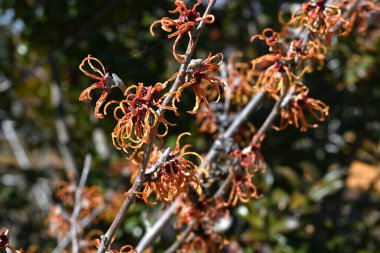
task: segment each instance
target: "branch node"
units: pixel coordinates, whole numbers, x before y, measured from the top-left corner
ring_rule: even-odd
[[[124,93],[127,88],[124,82],[114,73],[112,75],[111,88],[115,88],[116,87],[118,88]]]
[[[163,164],[167,159],[170,154],[170,152],[171,150],[169,146],[161,156],[159,159],[150,169],[146,170],[145,174],[146,176],[151,175],[157,171]]]

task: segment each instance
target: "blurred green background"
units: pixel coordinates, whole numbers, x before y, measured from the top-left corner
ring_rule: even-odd
[[[129,186],[129,173],[119,173],[125,163],[124,154],[113,148],[110,134],[116,122],[110,117],[100,121],[93,118],[94,101],[87,104],[77,101],[81,91],[91,84],[91,80],[79,72],[78,65],[88,53],[100,59],[110,73],[116,73],[128,85],[142,82],[148,85],[164,81],[178,69],[178,63],[173,60],[171,52],[172,41],[167,40],[164,32],[157,32],[156,38],[150,35],[149,26],[155,20],[167,15],[167,10],[173,9],[173,1],[129,0],[95,1],[63,0],[56,1],[32,0],[0,0],[0,226],[10,227],[12,240],[16,247],[38,246],[37,252],[49,252],[56,246],[56,240],[48,236],[44,220],[55,198],[52,192],[56,179],[64,179],[67,169],[81,170],[85,154],[91,153],[94,157],[88,185],[100,185],[105,190],[126,191]],[[263,145],[263,154],[268,164],[268,170],[256,179],[264,194],[263,198],[234,208],[229,225],[223,228],[231,243],[226,252],[355,252],[359,253],[380,252],[380,85],[380,18],[375,15],[369,20],[370,28],[365,35],[352,34],[333,42],[333,47],[327,58],[325,68],[307,76],[305,80],[311,90],[311,96],[320,99],[330,106],[330,118],[317,129],[302,133],[292,127],[280,132],[271,131]],[[219,1],[214,12],[217,21],[204,30],[195,53],[195,57],[202,57],[209,52],[222,52],[227,56],[235,51],[244,51],[247,60],[266,53],[266,49],[262,43],[249,44],[249,37],[267,27],[280,28],[277,18],[278,11],[296,7],[293,1],[269,0]],[[136,244],[146,228],[144,221],[153,222],[159,211],[159,207],[149,207],[141,203],[134,206],[119,233],[115,245]],[[172,144],[179,132],[189,131],[193,133],[191,140],[198,152],[206,152],[212,141],[212,137],[197,132],[193,116],[182,113],[179,119],[170,114],[169,119],[179,124],[171,128],[167,141]],[[166,227],[152,252],[160,252],[176,239],[172,229]],[[250,121],[258,127],[270,110],[271,103],[264,103]],[[191,92],[185,94],[184,107],[191,108],[194,100]],[[105,230],[110,224],[102,219],[93,227]],[[111,99],[121,99],[122,93],[113,92]]]

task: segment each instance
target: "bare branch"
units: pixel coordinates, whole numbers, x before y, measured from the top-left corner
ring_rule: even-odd
[[[75,192],[75,197],[74,206],[72,214],[70,221],[71,225],[72,252],[74,253],[79,253],[78,236],[77,219],[81,209],[81,197],[85,183],[87,180],[89,173],[91,165],[91,160],[92,158],[90,154],[87,154],[85,158],[84,165],[79,183]]]
[[[231,94],[229,89],[225,89],[225,97],[222,116],[221,121],[223,121],[227,120],[228,116],[228,113],[230,109],[231,101]],[[227,64],[224,62],[222,62],[219,68],[219,70],[222,82],[225,84],[225,87],[230,87],[228,83],[228,77]]]
[[[30,161],[24,148],[14,128],[13,123],[12,121],[8,120],[4,120],[2,123],[2,127],[5,137],[9,144],[20,167],[22,169],[29,169],[31,165],[30,166]]]
[[[136,249],[137,252],[143,252],[144,249],[149,246],[152,242],[158,235],[162,228],[165,226],[172,216],[172,215],[177,207],[178,202],[176,199],[163,213],[158,216],[161,217],[157,220],[151,228],[140,241]]]
[[[192,223],[180,234],[180,238],[173,243],[164,253],[175,253],[177,250],[184,242],[188,236],[192,231],[193,227],[195,223],[193,220]]]
[[[89,226],[96,217],[103,212],[106,206],[105,205],[101,205],[103,206],[100,206],[95,209],[89,214],[80,222],[78,228],[79,226],[78,232]],[[71,237],[72,236],[68,235],[64,237],[64,238],[60,240],[57,246],[53,249],[52,253],[59,253],[63,252],[66,247],[71,243]]]
[[[66,121],[65,122],[63,103],[63,94],[61,85],[61,79],[59,75],[59,68],[57,60],[54,51],[50,51],[48,54],[48,61],[51,67],[52,77],[53,81],[50,86],[51,90],[51,100],[52,106],[55,111],[55,123],[58,141],[58,148],[62,156],[66,172],[69,179],[74,179],[77,175],[77,166],[74,157],[71,150],[69,146],[70,141],[70,137],[69,132]]]

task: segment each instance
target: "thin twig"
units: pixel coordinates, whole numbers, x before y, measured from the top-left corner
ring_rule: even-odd
[[[67,173],[68,178],[72,179],[76,178],[77,174],[77,166],[75,161],[74,156],[69,146],[70,142],[70,137],[69,132],[66,121],[64,116],[63,97],[62,86],[59,69],[58,62],[55,55],[55,51],[51,50],[48,54],[48,61],[51,67],[52,81],[50,86],[51,90],[51,100],[52,106],[55,111],[55,125],[57,134],[58,142],[58,148],[60,152],[63,159],[65,169]]]
[[[192,221],[185,230],[181,233],[180,238],[175,241],[168,249],[163,252],[166,253],[175,253],[178,248],[182,245],[188,236],[192,231],[194,224],[195,226],[195,221]]]
[[[99,253],[100,252],[104,253],[109,247],[112,239],[116,231],[116,230],[124,219],[125,216],[130,206],[132,205],[136,198],[135,192],[138,191],[138,190],[143,183],[142,177],[140,172],[139,176],[137,177],[130,190],[126,193],[126,197],[115,218],[112,223],[110,227],[107,231],[106,234],[101,237],[101,243],[99,247],[97,252]]]
[[[168,209],[167,209],[161,214],[158,216],[160,217],[154,224],[147,232],[145,236],[141,239],[136,249],[137,252],[143,252],[143,251],[147,246],[151,244],[151,243],[156,237],[161,229],[165,226],[172,216],[172,215],[177,207],[178,201],[179,200],[175,200],[170,206]]]
[[[258,92],[253,96],[249,102],[233,121],[226,131],[222,134],[215,140],[208,153],[205,159],[205,162],[204,167],[208,164],[214,161],[219,153],[218,148],[223,140],[230,138],[234,135],[247,120],[253,112],[258,106],[264,97],[264,92]]]
[[[95,209],[83,219],[81,221],[79,224],[79,230],[82,230],[90,225],[95,218],[105,210],[106,205],[101,205],[103,206],[100,206]],[[68,235],[59,241],[59,242],[57,246],[53,249],[52,253],[59,253],[63,252],[66,247],[71,243],[71,235]]]
[[[272,126],[274,121],[279,113],[281,108],[281,106],[284,96],[283,97],[283,98],[276,101],[270,113],[262,125],[256,133],[252,139],[254,140],[258,140],[260,138],[256,138],[260,136],[261,136],[267,132]],[[294,89],[294,86],[293,86],[289,89]]]
[[[20,140],[14,127],[14,122],[12,122],[12,121],[7,119],[2,121],[2,127],[5,137],[9,144],[18,163],[21,169],[25,170],[30,168],[31,164],[26,151],[23,146]]]
[[[221,121],[223,121],[227,120],[228,116],[228,113],[230,109],[231,101],[231,94],[229,89],[225,88],[224,90],[225,96],[223,108],[223,112],[222,116]],[[224,62],[222,62],[219,68],[221,79],[225,86],[226,87],[230,87],[230,85],[228,83],[227,64]]]
[[[133,184],[130,190],[126,193],[126,198],[123,203],[111,225],[109,229],[106,234],[101,237],[101,244],[99,248],[98,247],[98,252],[105,252],[109,247],[111,242],[111,238],[113,237],[115,233],[117,228],[123,220],[130,206],[132,205],[136,198],[135,192],[139,191],[142,186],[144,182],[145,176],[140,173]],[[162,156],[148,171],[152,173],[158,169],[166,160],[170,153],[170,148],[167,148]],[[146,168],[147,164],[143,164],[144,168]],[[142,171],[146,171],[145,169]],[[144,162],[144,158],[143,161]]]
[[[75,192],[75,197],[74,206],[72,214],[70,221],[71,225],[72,252],[74,253],[78,253],[79,251],[79,247],[77,233],[78,235],[77,223],[77,219],[81,209],[81,197],[83,190],[84,187],[88,177],[91,165],[91,160],[92,158],[90,154],[87,154],[85,158],[84,165],[79,183]]]

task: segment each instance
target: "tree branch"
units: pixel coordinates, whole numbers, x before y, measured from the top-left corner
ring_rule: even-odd
[[[105,205],[101,205],[103,206],[100,206],[95,209],[83,219],[82,220],[79,224],[80,225],[79,228],[82,229],[88,227],[97,216],[104,211],[105,207]],[[57,246],[53,249],[52,253],[59,253],[63,252],[66,247],[71,243],[71,237],[69,234],[59,241],[59,242]]]
[[[53,81],[50,86],[51,90],[51,100],[52,106],[55,111],[55,123],[58,141],[58,148],[60,152],[63,159],[64,165],[68,178],[72,179],[76,178],[77,174],[77,166],[74,157],[71,150],[69,146],[70,140],[69,132],[66,121],[65,122],[63,103],[63,95],[62,88],[61,79],[59,75],[59,67],[56,58],[55,53],[57,52],[51,50],[48,54],[48,62],[51,67],[51,72]]]
[[[158,161],[148,170],[146,170],[145,175],[150,175],[152,174],[159,169],[166,160],[169,155],[171,150],[169,146],[165,151],[160,157]]]
[[[146,169],[153,146],[155,135],[156,130],[158,127],[158,123],[155,128],[151,130],[149,141],[149,143],[145,145],[143,149],[144,150],[143,159],[139,171],[139,173],[134,182],[131,188],[128,192],[125,200],[114,220],[105,235],[102,236],[100,245],[97,253],[103,253],[110,247],[111,239],[114,235],[117,229],[123,220],[129,208],[134,202],[136,197],[134,192],[140,188],[143,184],[145,180],[145,173]],[[192,57],[195,48],[199,39],[201,33],[205,25],[205,21],[203,19],[199,24],[194,33],[193,44],[191,47],[190,41],[186,50],[187,54],[184,60],[184,62],[180,67],[179,72],[170,90],[170,92],[176,91],[184,81],[184,74],[186,71]],[[206,10],[202,16],[205,16],[209,14],[213,8],[217,0],[211,0],[208,5]],[[174,98],[174,94],[166,97],[162,105],[164,107],[171,103],[172,99]],[[166,110],[160,108],[157,112],[158,116],[162,116]]]
[[[77,220],[79,213],[81,209],[81,197],[85,183],[87,180],[89,173],[91,165],[91,160],[92,158],[90,154],[87,154],[85,158],[84,165],[81,177],[76,190],[75,193],[75,197],[74,206],[72,214],[70,221],[71,225],[71,232],[72,248],[72,252],[74,253],[78,253],[79,251],[78,239],[77,235],[78,233],[77,224]]]
[[[146,235],[141,239],[136,249],[137,252],[143,252],[143,251],[147,246],[151,244],[153,240],[157,237],[162,228],[166,225],[172,216],[177,206],[178,203],[176,199],[169,207],[169,208],[159,215],[160,218],[156,221],[149,231],[147,231]]]
[[[191,221],[193,222],[181,233],[180,238],[175,241],[168,249],[163,252],[166,253],[175,253],[178,248],[183,244],[187,237],[192,231],[194,224],[195,226],[195,221]]]

